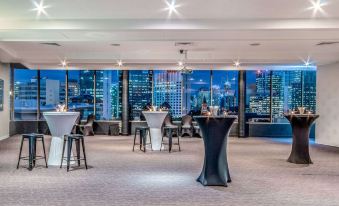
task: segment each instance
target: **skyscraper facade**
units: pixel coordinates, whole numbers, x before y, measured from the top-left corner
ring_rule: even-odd
[[[154,86],[153,105],[154,105],[159,107],[165,104],[169,105],[170,107],[170,111],[174,118],[175,117],[181,117],[182,113],[182,76],[180,72],[178,71],[172,71],[166,70],[168,71],[154,71],[154,83],[153,88]]]
[[[130,118],[132,119],[136,119],[140,117],[142,109],[148,104],[152,104],[152,91],[153,71],[151,70],[132,70],[134,71],[129,71],[129,103],[131,111],[130,114]]]

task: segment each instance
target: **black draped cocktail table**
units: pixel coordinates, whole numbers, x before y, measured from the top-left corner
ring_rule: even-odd
[[[309,137],[310,129],[315,120],[319,117],[319,115],[311,114],[285,114],[284,116],[288,119],[291,125],[292,129],[293,137],[292,150],[290,155],[287,161],[292,163],[301,164],[312,164],[312,162],[309,153]]]
[[[227,182],[231,182],[227,159],[227,138],[230,130],[233,123],[237,118],[237,116],[216,117],[208,116],[195,116],[194,118],[198,123],[201,129],[205,148],[205,152],[204,165],[201,173],[197,180],[200,183],[205,186],[227,186]]]

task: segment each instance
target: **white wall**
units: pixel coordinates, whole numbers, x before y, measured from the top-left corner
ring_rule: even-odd
[[[9,64],[4,64],[0,62],[0,79],[3,79],[4,81],[4,104],[3,111],[0,111],[0,140],[5,138],[9,137],[9,132],[10,112],[10,99],[9,95],[10,87],[10,69]]]
[[[319,66],[317,72],[317,112],[320,116],[316,123],[316,142],[320,144],[335,146],[339,146],[339,63],[323,66]]]

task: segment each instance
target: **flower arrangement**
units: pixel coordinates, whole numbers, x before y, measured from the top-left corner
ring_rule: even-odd
[[[58,104],[56,108],[56,111],[59,112],[67,112],[67,109],[65,104]]]

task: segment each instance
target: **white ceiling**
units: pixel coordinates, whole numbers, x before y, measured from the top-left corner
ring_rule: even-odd
[[[112,64],[118,59],[122,59],[127,64],[176,63],[180,58],[179,49],[188,49],[188,58],[190,63],[205,64],[209,63],[230,65],[233,61],[238,59],[244,64],[299,64],[309,56],[317,64],[328,64],[339,60],[339,44],[317,46],[319,42],[339,41],[339,0],[328,0],[324,8],[324,14],[320,12],[313,16],[313,11],[306,9],[311,6],[310,0],[176,0],[178,14],[173,13],[169,18],[165,2],[161,0],[71,0],[44,0],[44,4],[51,6],[46,9],[48,16],[43,15],[37,18],[32,1],[14,0],[1,0],[0,5],[0,60],[4,62],[20,62],[32,66],[43,65],[50,67],[57,66],[64,57],[72,64]],[[185,47],[175,46],[175,42],[193,42],[192,46]],[[54,42],[60,44],[60,47],[39,44],[44,42]],[[260,43],[260,46],[249,46],[253,43]],[[121,46],[111,46],[111,44],[120,44]]]

